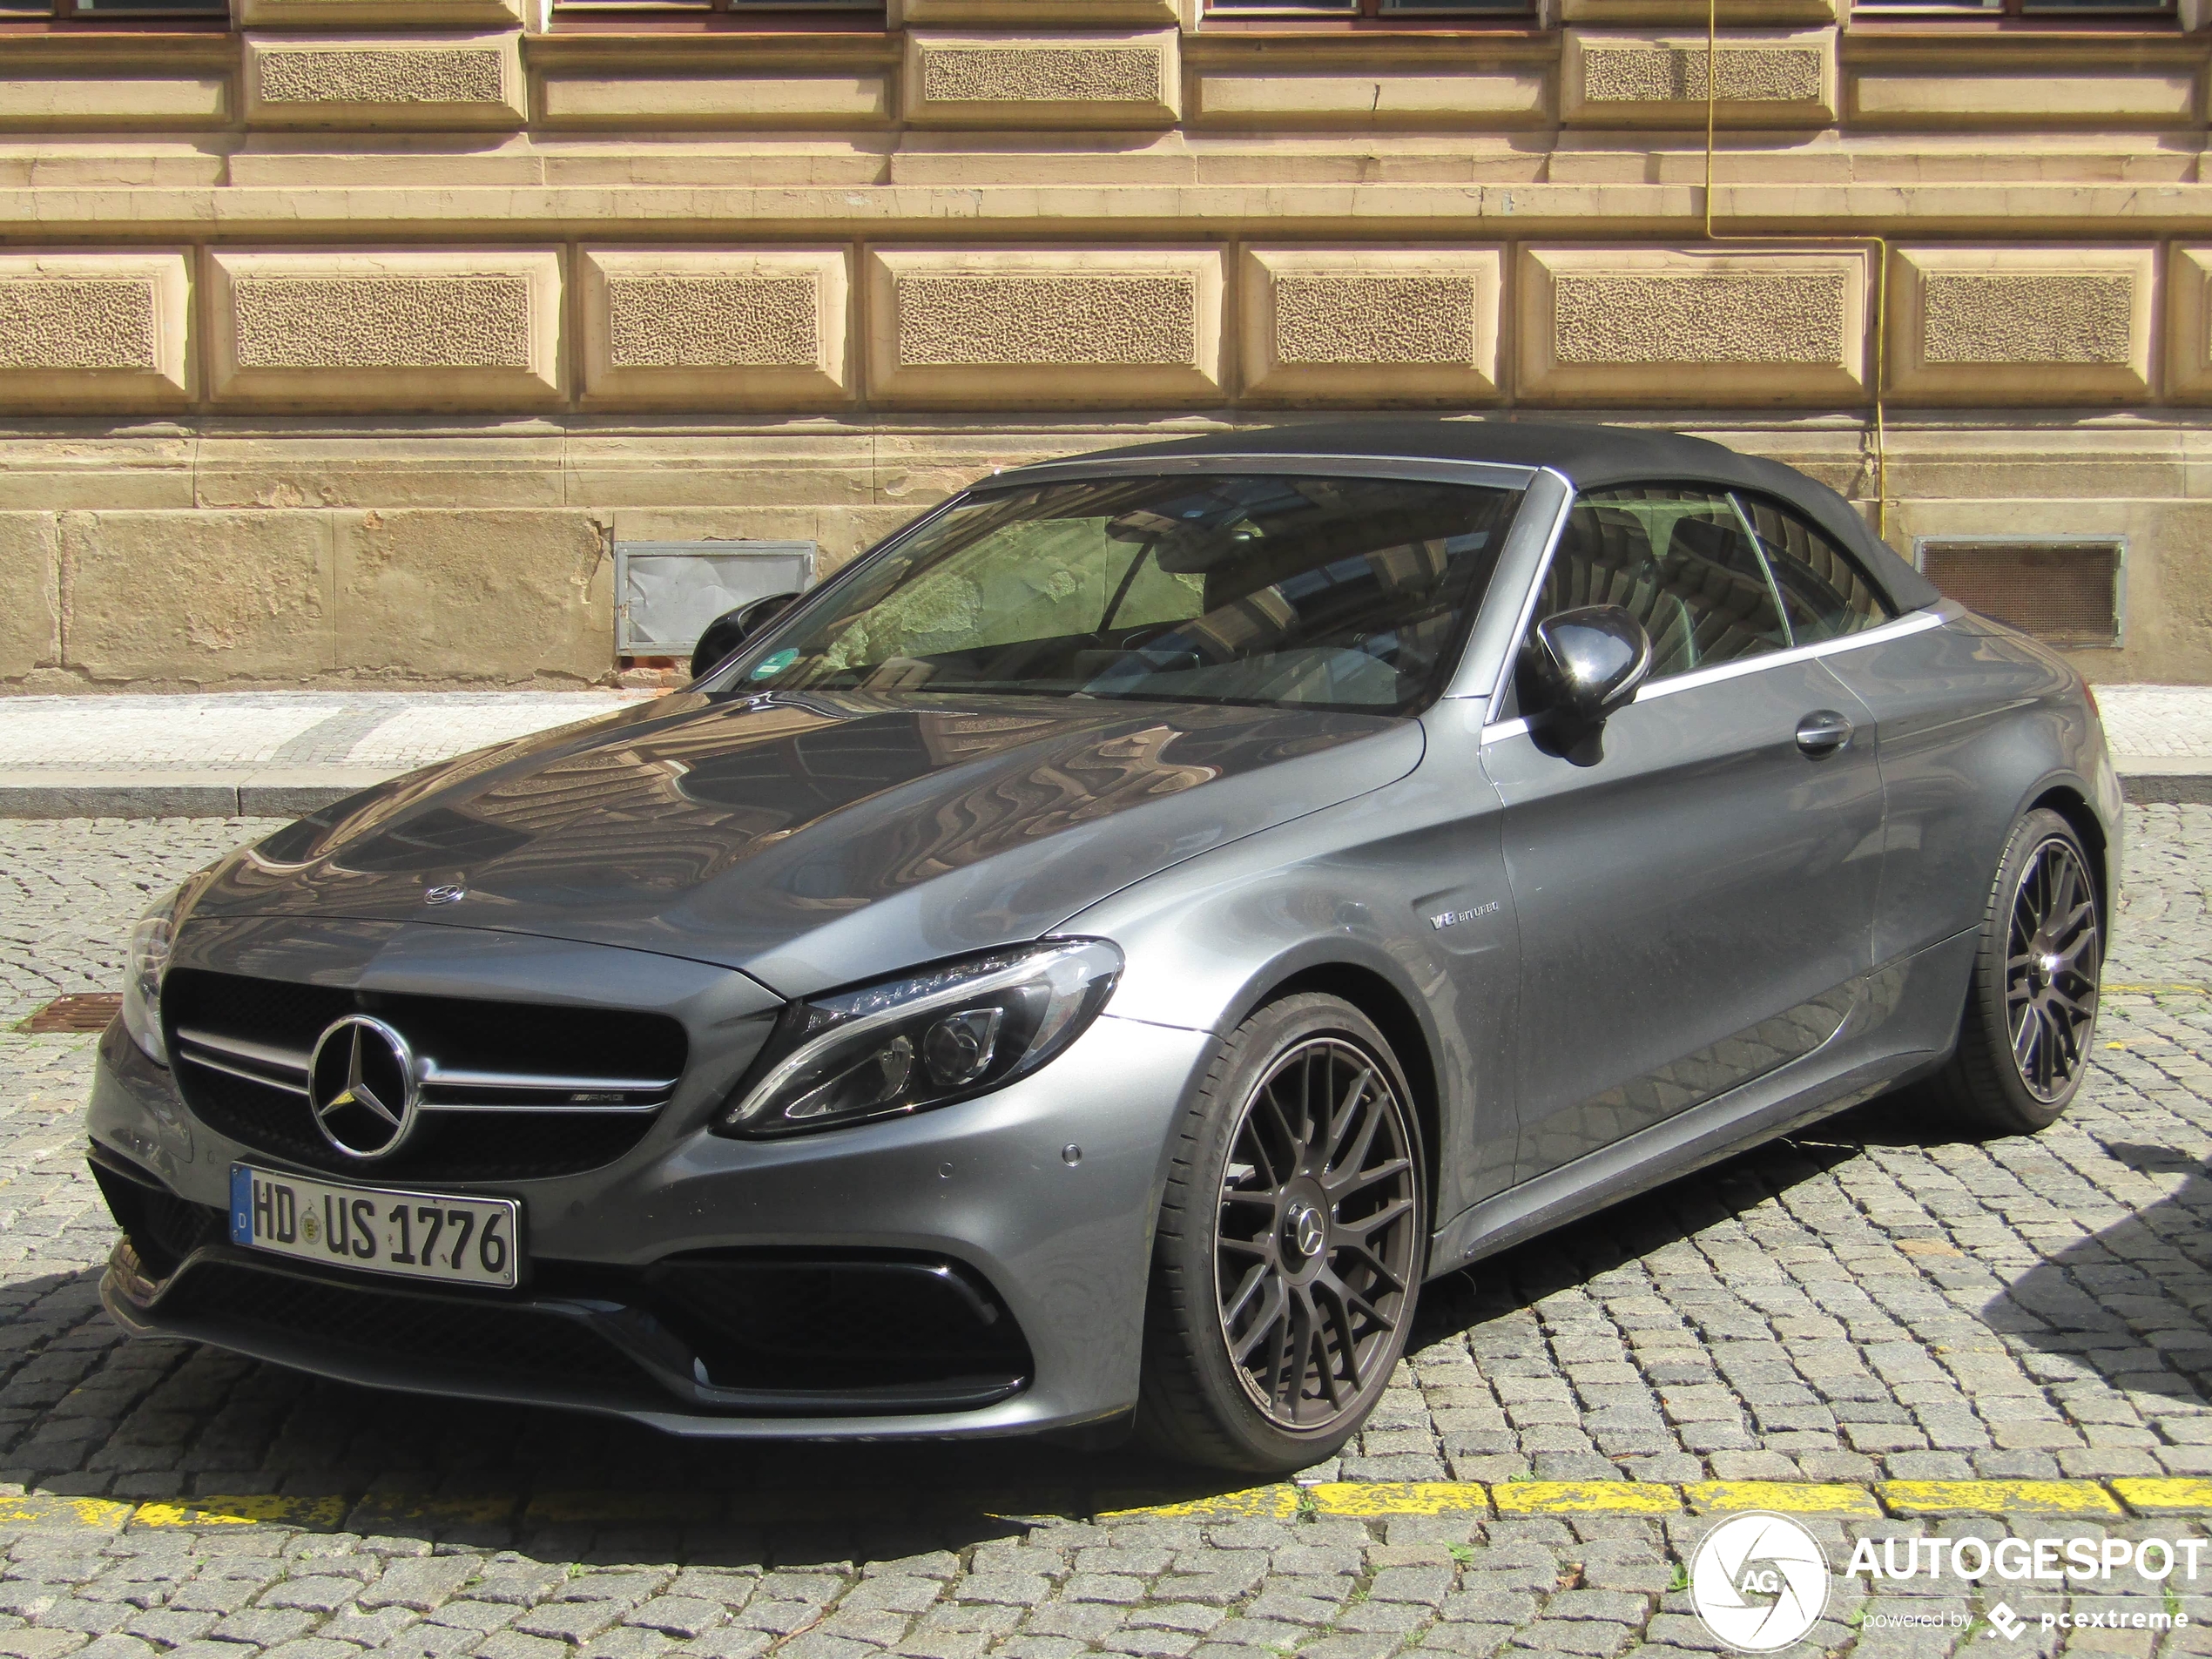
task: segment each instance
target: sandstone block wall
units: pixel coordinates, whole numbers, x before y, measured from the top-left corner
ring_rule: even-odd
[[[188,255],[176,249],[108,251],[0,252],[0,407],[30,410],[85,408],[120,410],[173,408],[192,397],[192,363],[188,349]]]
[[[395,249],[211,250],[206,307],[211,400],[219,406],[359,409],[386,408],[416,409],[540,407],[564,397],[566,383],[561,255],[550,249]]]
[[[248,33],[244,39],[244,90],[247,119],[258,126],[452,129],[519,127],[526,118],[518,32],[479,35],[377,35],[346,37],[288,37]]]
[[[0,22],[0,686],[586,682],[614,671],[610,559],[616,539],[817,540],[826,570],[989,468],[1151,435],[1379,411],[1681,423],[1810,468],[1875,516],[1874,401],[1885,409],[1891,537],[2075,532],[2128,538],[2127,645],[2080,658],[2103,677],[2212,679],[2212,529],[2202,510],[2212,387],[2212,184],[2202,179],[2212,35],[2194,25],[1996,31],[1870,24],[1832,0],[1720,0],[1708,199],[1705,0],[1568,0],[1527,28],[1219,26],[1192,0],[893,0],[877,27],[699,28],[631,10],[548,28],[539,0],[236,0],[233,30],[46,32]]]

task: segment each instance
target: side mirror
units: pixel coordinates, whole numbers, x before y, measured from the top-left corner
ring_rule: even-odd
[[[698,680],[732,655],[802,596],[793,591],[767,596],[727,612],[711,622],[699,637],[691,661],[692,679]]]
[[[1600,605],[1557,613],[1537,625],[1533,643],[1532,664],[1542,704],[1576,727],[1594,730],[1633,698],[1650,671],[1653,648],[1646,630],[1632,613],[1620,606]]]

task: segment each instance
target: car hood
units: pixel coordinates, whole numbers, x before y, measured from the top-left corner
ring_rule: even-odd
[[[740,698],[683,692],[613,716],[496,747],[384,784],[304,819],[220,865],[192,901],[190,916],[334,916],[464,926],[651,950],[739,968],[785,996],[807,995],[933,960],[1036,937],[1107,894],[1211,847],[1386,784],[1412,770],[1423,749],[1418,722],[1384,717],[1210,705],[987,697],[773,695]]]

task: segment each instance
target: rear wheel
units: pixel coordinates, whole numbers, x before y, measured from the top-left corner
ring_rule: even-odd
[[[1301,993],[1261,1008],[1231,1035],[1185,1116],[1161,1213],[1148,1305],[1138,1434],[1153,1450],[1178,1460],[1248,1473],[1284,1474],[1336,1453],[1371,1413],[1405,1347],[1423,1260],[1426,1219],[1420,1151],[1406,1079],[1381,1033],[1352,1005],[1332,996]]]
[[[1993,1134],[2029,1133],[2048,1126],[2069,1106],[2087,1072],[2099,1001],[2103,944],[2097,892],[2088,853],[2073,827],[2056,813],[2040,808],[2021,817],[2009,839],[1988,899],[1956,1051],[1934,1085],[1958,1116],[1974,1128]]]

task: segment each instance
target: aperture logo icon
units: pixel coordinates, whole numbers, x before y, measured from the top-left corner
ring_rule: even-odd
[[[1750,1512],[1724,1521],[1704,1537],[1692,1559],[1689,1588],[1693,1607],[1710,1634],[1726,1646],[1749,1653],[1773,1653],[1802,1639],[1824,1614],[1830,1589],[1830,1573],[1824,1550],[1805,1527],[1783,1515]]]

